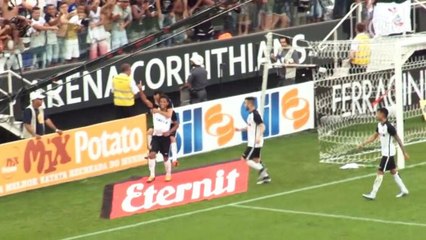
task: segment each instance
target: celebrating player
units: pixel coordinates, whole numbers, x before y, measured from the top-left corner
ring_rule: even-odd
[[[170,136],[171,144],[170,146],[171,154],[170,158],[172,161],[173,166],[178,167],[179,163],[177,159],[177,144],[175,134],[176,136],[176,132],[172,132]],[[160,96],[164,95],[163,92],[159,91],[155,91],[153,96],[153,100],[154,108],[158,108],[159,106]],[[173,128],[175,124],[179,124],[178,121],[177,116],[175,112],[173,112],[172,120],[172,124],[171,128]],[[149,147],[151,144],[153,130],[151,127],[147,132],[148,137],[148,141]],[[169,98],[169,107],[173,109],[173,104],[171,100]]]
[[[150,175],[147,181],[149,183],[153,182],[155,179],[156,156],[159,151],[163,155],[166,174],[165,181],[171,181],[171,173],[172,165],[168,158],[170,147],[170,136],[176,131],[180,124],[173,124],[173,127],[171,127],[173,122],[177,122],[177,119],[173,120],[173,116],[176,118],[176,115],[173,110],[169,105],[169,99],[166,95],[161,95],[159,99],[159,107],[155,106],[146,96],[142,90],[142,87],[139,83],[140,96],[145,105],[150,109],[153,116],[153,135],[151,143],[151,148],[149,153],[148,162],[149,167]]]
[[[399,187],[401,192],[395,197],[399,198],[408,195],[409,191],[404,184],[398,173],[394,158],[395,154],[395,146],[392,141],[392,137],[394,138],[402,150],[404,155],[405,160],[409,160],[409,156],[405,150],[404,146],[396,132],[396,130],[392,124],[388,120],[388,110],[385,108],[381,108],[377,110],[376,117],[379,123],[374,134],[367,140],[363,143],[359,145],[359,149],[360,148],[375,141],[380,137],[382,157],[379,168],[378,169],[376,178],[374,182],[372,191],[368,194],[363,194],[363,197],[370,200],[374,200],[383,180],[384,172],[389,170],[393,176],[395,181]]]
[[[249,112],[247,119],[247,126],[244,128],[236,128],[235,131],[247,131],[248,139],[248,146],[242,156],[242,159],[246,160],[247,164],[252,168],[259,171],[259,176],[257,184],[263,184],[271,182],[271,179],[265,167],[260,158],[261,149],[263,145],[263,135],[265,128],[262,118],[256,109],[255,103],[256,99],[253,97],[247,97],[244,104],[246,108]]]

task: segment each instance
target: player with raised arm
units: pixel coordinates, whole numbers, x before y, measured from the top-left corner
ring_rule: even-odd
[[[244,104],[246,108],[249,112],[247,119],[247,126],[243,128],[235,128],[236,131],[247,131],[248,141],[248,146],[242,156],[242,159],[246,161],[249,166],[259,172],[259,176],[257,184],[263,184],[271,182],[271,179],[260,157],[261,155],[261,149],[263,146],[264,141],[263,136],[265,130],[265,126],[261,116],[257,110],[255,104],[256,99],[253,97],[247,97]]]
[[[151,110],[153,122],[153,130],[151,144],[151,148],[149,153],[148,162],[149,167],[150,175],[147,181],[149,183],[153,182],[155,179],[156,156],[159,151],[162,154],[164,159],[164,164],[166,172],[165,181],[171,181],[171,175],[172,165],[169,159],[169,153],[171,141],[170,140],[170,136],[178,129],[179,125],[177,122],[176,115],[173,110],[170,106],[169,99],[166,95],[161,95],[159,99],[159,106],[154,105],[151,101],[147,98],[142,89],[142,85],[138,84],[140,97],[147,107]],[[175,118],[173,121],[173,115]]]
[[[176,132],[172,132],[170,136],[171,143],[170,148],[171,152],[171,156],[169,156],[172,161],[173,166],[176,167],[180,164],[177,158],[177,149]],[[158,108],[159,104],[160,98],[164,93],[160,91],[155,91],[153,97],[153,102],[154,108]],[[153,130],[152,128],[149,128],[147,132],[148,140],[148,145],[151,146],[151,142],[152,138]],[[175,124],[179,124],[176,113],[174,111],[173,113],[172,120],[172,124],[171,128],[173,128]],[[169,101],[169,107],[173,109],[173,103],[170,98]]]
[[[384,173],[388,170],[392,174],[396,183],[400,189],[400,193],[396,197],[398,198],[403,197],[409,194],[409,192],[399,175],[395,161],[394,157],[396,151],[395,146],[392,140],[394,138],[403,152],[405,160],[409,160],[409,156],[405,149],[403,144],[401,140],[397,134],[395,127],[388,121],[388,117],[389,111],[385,108],[381,108],[377,110],[376,117],[377,121],[379,122],[377,126],[376,131],[372,136],[363,143],[358,146],[360,149],[366,145],[372,143],[380,137],[382,158],[378,169],[376,178],[374,182],[372,191],[368,194],[362,194],[363,197],[370,200],[374,200],[383,180]]]

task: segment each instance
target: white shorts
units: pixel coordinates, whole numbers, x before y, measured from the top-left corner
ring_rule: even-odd
[[[73,58],[79,58],[80,54],[79,48],[79,44],[78,39],[66,39],[64,44],[65,46],[65,50],[63,56],[64,54],[64,59],[69,60],[70,60]]]
[[[113,29],[111,36],[112,46],[112,50],[114,50],[128,43],[128,40],[126,31],[114,31]]]

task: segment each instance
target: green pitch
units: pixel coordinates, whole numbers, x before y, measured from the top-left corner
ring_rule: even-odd
[[[337,165],[319,164],[317,134],[306,132],[300,134],[267,140],[263,152],[263,158],[269,169],[273,180],[271,184],[259,186],[255,184],[257,175],[251,171],[249,191],[244,194],[162,210],[115,220],[105,220],[99,218],[104,185],[133,176],[147,175],[147,167],[142,167],[81,181],[0,198],[0,240],[21,239],[25,240],[72,239],[167,239],[175,240],[224,239],[245,240],[249,239],[342,240],[375,239],[398,240],[403,239],[424,240],[426,235],[426,158],[425,154],[426,144],[419,144],[407,147],[412,159],[407,165],[419,165],[402,171],[402,176],[411,193],[409,197],[401,199],[394,198],[398,190],[391,176],[386,176],[376,201],[368,201],[361,198],[361,194],[369,192],[372,186],[374,169],[368,168],[353,170],[339,170]],[[235,158],[239,156],[245,147],[239,146],[233,148],[182,159],[180,168],[187,168]]]

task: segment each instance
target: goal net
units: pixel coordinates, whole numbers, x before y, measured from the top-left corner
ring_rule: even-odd
[[[377,126],[375,114],[378,107],[387,107],[390,113],[390,121],[396,126],[398,134],[407,145],[426,141],[426,125],[420,104],[426,97],[426,34],[411,34],[413,35],[376,38],[363,42],[362,46],[358,45],[356,49],[362,49],[368,63],[366,67],[357,67],[348,61],[354,42],[349,40],[343,41],[309,42],[321,65],[315,76],[315,99],[318,134],[320,146],[320,161],[324,163],[334,163],[341,164],[357,162],[367,164],[378,159],[381,155],[378,141],[361,150],[357,149],[357,145],[373,134]],[[404,167],[400,156],[398,162],[399,167]]]

